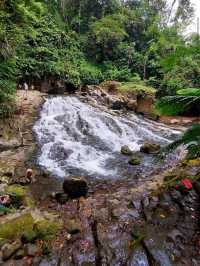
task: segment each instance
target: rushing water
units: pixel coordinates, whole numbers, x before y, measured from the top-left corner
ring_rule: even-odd
[[[120,154],[121,146],[128,145],[133,151],[138,151],[141,145],[146,141],[153,141],[162,144],[167,144],[177,135],[181,133],[177,131],[161,124],[143,119],[133,114],[129,114],[129,117],[123,116],[115,116],[105,112],[101,111],[82,102],[76,97],[60,97],[47,98],[42,109],[40,119],[36,124],[34,128],[39,142],[40,148],[39,163],[42,167],[46,168],[56,175],[62,177],[70,175],[85,175],[93,177],[109,177],[113,178],[119,176],[129,174],[133,172],[133,166],[128,166],[126,157]],[[142,170],[152,162],[152,158],[150,157],[144,160]]]

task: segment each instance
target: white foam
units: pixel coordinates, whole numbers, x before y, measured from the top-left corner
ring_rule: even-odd
[[[121,146],[128,145],[132,150],[137,151],[143,142],[148,139],[162,143],[168,143],[170,135],[179,133],[162,125],[141,119],[134,115],[130,115],[130,119],[123,117],[117,117],[107,113],[98,110],[82,102],[75,97],[60,97],[48,98],[43,106],[40,119],[36,124],[34,128],[38,138],[41,148],[41,154],[39,158],[39,164],[61,177],[68,175],[67,169],[74,168],[81,169],[91,174],[110,175],[115,175],[116,169],[108,169],[105,167],[107,159],[112,159],[116,154],[120,152]],[[58,146],[61,151],[56,152],[54,147]],[[60,156],[64,152],[64,157]]]

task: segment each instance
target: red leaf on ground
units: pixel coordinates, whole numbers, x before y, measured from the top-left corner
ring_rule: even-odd
[[[193,186],[190,180],[186,178],[184,179],[182,179],[181,182],[185,187],[185,188],[189,189],[188,190],[193,188]]]

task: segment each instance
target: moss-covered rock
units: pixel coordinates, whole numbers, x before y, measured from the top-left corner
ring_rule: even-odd
[[[141,146],[140,151],[144,153],[150,154],[159,152],[160,148],[160,145],[159,144],[146,142],[147,143],[145,143]]]
[[[133,153],[130,148],[126,145],[125,145],[121,147],[121,153],[124,155],[130,156],[134,154]]]
[[[61,223],[57,221],[49,220],[45,218],[42,215],[39,219],[35,219],[34,214],[33,216],[31,212],[29,213],[23,214],[18,217],[12,219],[12,217],[8,220],[2,223],[0,223],[0,239],[5,240],[3,239],[8,239],[12,240],[17,239],[22,239],[23,242],[31,242],[37,239],[49,240],[54,238],[56,235],[56,233],[61,226]]]
[[[138,157],[134,156],[133,155],[129,161],[129,164],[132,165],[139,165],[141,163],[141,159]]]

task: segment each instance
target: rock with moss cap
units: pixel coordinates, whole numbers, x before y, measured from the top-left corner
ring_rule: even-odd
[[[159,144],[147,142],[145,143],[141,146],[140,151],[144,153],[150,154],[159,152],[161,147],[160,146]]]
[[[138,157],[134,156],[133,155],[129,161],[129,164],[132,165],[139,165],[141,163],[141,159]]]
[[[126,145],[125,145],[121,147],[121,153],[124,155],[130,156],[134,154],[133,153],[130,148]]]

